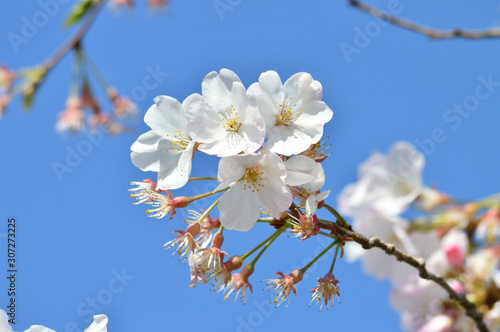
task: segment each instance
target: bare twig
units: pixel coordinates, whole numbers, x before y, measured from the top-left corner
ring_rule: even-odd
[[[484,30],[465,30],[460,28],[456,28],[452,30],[440,30],[422,25],[390,15],[374,7],[369,6],[359,1],[353,0],[349,0],[349,3],[355,7],[372,15],[398,26],[427,36],[433,39],[445,39],[460,38],[471,39],[494,38],[500,37],[500,28],[492,28]]]
[[[440,286],[448,293],[450,298],[462,306],[469,317],[473,319],[479,331],[484,332],[490,332],[483,321],[483,314],[477,310],[475,305],[468,301],[463,293],[458,293],[451,288],[444,278],[429,272],[425,266],[425,261],[421,258],[416,258],[406,254],[395,248],[394,244],[389,244],[374,236],[368,238],[354,231],[349,230],[336,223],[328,223],[339,236],[351,238],[365,249],[370,249],[374,247],[380,248],[389,255],[395,256],[398,260],[410,265],[417,269],[421,278],[435,282]]]
[[[101,1],[92,8],[86,20],[80,27],[74,35],[54,53],[51,57],[47,59],[43,65],[45,72],[39,79],[31,83],[31,88],[34,90],[38,89],[40,85],[44,82],[47,75],[59,62],[68,52],[77,47],[78,47],[81,41],[91,27],[103,6],[106,1]]]

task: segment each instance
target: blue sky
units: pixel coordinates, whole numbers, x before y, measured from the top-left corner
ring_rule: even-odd
[[[332,154],[325,163],[327,180],[325,188],[333,190],[329,200],[333,206],[342,187],[356,179],[357,167],[374,150],[387,151],[395,141],[404,140],[419,144],[426,157],[424,182],[462,199],[476,199],[499,191],[500,181],[498,174],[500,139],[500,86],[485,81],[500,82],[500,40],[466,41],[462,40],[430,41],[423,36],[392,26],[381,26],[377,20],[348,6],[346,1],[221,1],[232,8],[219,16],[212,1],[172,0],[170,12],[151,16],[141,1],[135,12],[114,13],[108,9],[102,13],[83,43],[112,84],[129,96],[153,69],[168,73],[159,79],[157,87],[136,98],[142,117],[156,95],[166,94],[180,100],[201,89],[202,78],[210,71],[228,68],[236,72],[247,87],[258,79],[261,72],[273,69],[284,79],[300,71],[309,72],[324,85],[324,100],[335,113],[325,130]],[[269,293],[263,290],[262,279],[272,278],[275,271],[289,272],[311,259],[311,253],[325,245],[319,238],[303,242],[290,238],[279,239],[259,262],[251,279],[255,289],[245,305],[226,300],[206,287],[189,289],[189,270],[161,247],[172,238],[172,231],[183,227],[181,213],[174,220],[146,218],[145,207],[133,205],[128,192],[129,182],[155,176],[141,172],[130,163],[130,146],[148,127],[140,120],[132,133],[93,141],[84,135],[62,136],[54,131],[54,123],[68,96],[71,57],[64,58],[41,88],[32,112],[22,110],[17,99],[0,123],[0,218],[0,235],[7,232],[7,218],[16,217],[18,265],[17,330],[23,330],[34,324],[42,324],[58,331],[83,331],[90,321],[92,303],[108,316],[110,332],[186,330],[250,331],[334,329],[340,331],[399,331],[399,315],[388,305],[389,284],[364,275],[359,264],[338,263],[335,269],[341,291],[341,303],[321,312],[313,306],[309,309],[310,291],[329,268],[328,260],[320,262],[301,284],[289,307],[269,308]],[[60,28],[72,2],[58,5],[55,14],[16,50],[8,40],[9,33],[22,34],[23,23],[44,9],[38,1],[3,2],[0,17],[0,62],[16,69],[42,62],[72,34]],[[439,28],[461,27],[485,28],[500,23],[499,11],[495,2],[445,1],[441,2],[400,0],[400,15]],[[250,249],[272,230],[259,224],[247,233],[225,232],[225,251],[239,255]],[[60,180],[53,169],[54,162],[65,163],[67,155],[81,144],[92,147]],[[217,159],[196,157],[193,176],[216,172]],[[472,103],[478,86],[490,93],[469,112],[453,113],[454,104]],[[6,279],[0,279],[0,303],[4,309],[8,300]],[[197,184],[178,191],[186,196],[204,189]],[[346,57],[340,45],[357,47],[358,52]],[[374,28],[361,45],[357,34],[367,28]],[[2,267],[5,271],[6,245],[2,240]],[[388,9],[388,1],[371,1],[373,5]]]

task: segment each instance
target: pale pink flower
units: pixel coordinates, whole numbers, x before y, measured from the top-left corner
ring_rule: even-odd
[[[452,332],[453,321],[452,318],[446,315],[439,315],[435,316],[425,324],[425,325],[418,329],[418,332]]]
[[[323,305],[324,304],[327,309],[331,300],[330,306],[334,306],[334,296],[336,296],[338,300],[340,296],[340,291],[337,285],[339,282],[332,273],[328,273],[322,278],[318,278],[319,285],[312,289],[310,293],[313,293],[311,303],[315,300],[317,301],[316,304],[321,303],[320,312]]]
[[[342,191],[339,197],[339,209],[341,213],[354,217],[361,217],[368,212],[374,211],[379,214],[392,216],[397,215],[405,211],[421,192],[422,188],[422,172],[424,164],[424,156],[415,149],[413,145],[403,142],[397,142],[387,156],[380,153],[375,153],[364,163],[359,168],[359,179],[357,183],[347,185]]]
[[[296,269],[289,274],[285,276],[283,272],[275,272],[275,274],[280,275],[280,278],[274,279],[267,279],[267,288],[271,288],[276,296],[275,300],[273,301],[277,307],[283,302],[288,299],[287,308],[290,302],[290,296],[292,292],[297,296],[297,293],[295,285],[303,279],[303,274],[300,270]]]
[[[260,209],[276,218],[280,218],[280,213],[288,209],[292,202],[292,194],[285,183],[286,169],[282,160],[276,154],[263,154],[259,155],[241,155],[222,158],[219,164],[218,180],[221,182],[216,190],[222,189],[229,186],[230,188],[221,198],[218,206],[220,214],[220,222],[225,228],[243,231],[248,231],[254,224],[261,213]]]
[[[264,118],[266,127],[267,147],[271,152],[286,155],[298,154],[309,148],[311,144],[318,142],[323,134],[324,124],[332,119],[333,113],[329,107],[322,101],[322,87],[320,83],[314,80],[309,73],[297,73],[291,77],[283,84],[278,74],[274,71],[268,71],[261,74],[258,82],[249,87],[248,92],[256,98],[260,112]]]
[[[427,260],[426,264],[429,271],[440,275],[444,275],[448,272],[454,269],[459,269],[463,267],[469,247],[469,243],[467,235],[465,232],[455,229],[451,229],[441,241],[441,248],[435,251]]]
[[[146,113],[144,120],[152,130],[140,136],[137,140],[131,147],[131,159],[135,166],[144,171],[151,171],[158,172],[158,187],[163,190],[172,189],[177,189],[185,185],[189,179],[195,148],[195,143],[187,133],[186,126],[185,108],[194,101],[199,100],[198,95],[190,95],[181,105],[176,99],[165,96],[160,96],[155,98],[155,103]]]
[[[439,238],[432,232],[408,232],[409,221],[399,217],[378,216],[374,214],[361,219],[355,219],[353,223],[353,228],[357,231],[366,236],[377,236],[384,241],[393,245],[398,249],[409,255],[426,259],[441,248],[441,244]],[[348,261],[354,261],[361,258],[363,270],[368,274],[380,279],[389,279],[397,286],[405,284],[411,275],[416,275],[415,269],[407,264],[403,264],[391,256],[380,250],[365,250],[358,244],[354,242],[348,242],[345,246],[346,257]]]
[[[81,100],[77,97],[70,97],[66,102],[66,109],[60,114],[55,126],[57,131],[62,132],[68,132],[66,131],[74,132],[78,132],[83,128],[84,124],[84,112],[81,107]]]
[[[252,153],[258,150],[264,141],[265,131],[264,121],[257,108],[253,99],[248,96],[244,86],[236,74],[228,69],[222,69],[220,73],[214,72],[209,73],[204,79],[202,85],[203,100],[198,100],[190,104],[186,111],[188,133],[195,140],[200,143],[199,150],[209,154],[223,157],[236,155],[242,152],[246,154]]]
[[[406,283],[395,288],[391,291],[390,302],[393,308],[398,311],[409,312],[413,312],[423,310],[431,305],[435,306],[436,303],[440,303],[447,298],[447,293],[438,285],[431,281],[422,279],[415,273],[409,277]]]

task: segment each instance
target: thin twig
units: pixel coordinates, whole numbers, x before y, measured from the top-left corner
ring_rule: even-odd
[[[40,85],[44,82],[47,75],[59,62],[68,52],[80,45],[81,41],[92,25],[106,1],[102,1],[97,4],[91,9],[85,22],[83,23],[75,34],[49,58],[47,59],[43,65],[45,69],[45,74],[38,79],[38,80],[31,83],[34,90],[38,89]]]
[[[395,256],[400,261],[402,261],[414,267],[418,270],[420,278],[433,281],[443,288],[448,293],[450,298],[462,306],[469,317],[473,319],[479,331],[484,332],[490,332],[483,321],[483,314],[477,310],[475,305],[468,301],[463,293],[458,293],[451,288],[445,279],[428,271],[425,266],[425,261],[421,258],[416,258],[406,254],[395,248],[394,244],[389,244],[383,241],[379,238],[375,236],[368,238],[354,231],[348,230],[336,223],[330,223],[336,233],[341,236],[351,238],[362,246],[365,250],[375,247],[379,248],[389,255]]]
[[[452,30],[440,30],[419,24],[390,15],[376,8],[355,0],[349,0],[349,3],[353,6],[372,15],[372,16],[377,17],[398,26],[427,36],[433,39],[445,39],[460,38],[471,39],[494,38],[500,37],[500,28],[493,28],[482,30],[465,30],[460,28],[456,28]]]

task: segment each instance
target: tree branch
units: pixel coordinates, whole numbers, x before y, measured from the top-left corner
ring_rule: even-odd
[[[463,293],[458,293],[451,288],[444,278],[429,272],[425,266],[425,261],[421,258],[416,258],[406,254],[395,248],[394,244],[389,244],[374,236],[368,238],[354,231],[348,230],[336,223],[328,223],[339,236],[351,238],[365,249],[370,249],[374,247],[380,248],[389,255],[395,256],[398,260],[410,265],[417,269],[421,278],[433,281],[443,288],[448,293],[450,298],[462,306],[469,317],[473,319],[479,331],[484,332],[490,332],[483,321],[483,317],[482,313],[478,311],[473,303],[469,302]]]
[[[349,0],[349,3],[353,6],[372,15],[372,16],[380,18],[386,21],[403,28],[409,30],[425,35],[433,39],[447,39],[458,38],[471,39],[494,38],[500,37],[500,28],[492,28],[484,30],[465,30],[460,28],[456,28],[452,30],[440,30],[422,25],[390,15],[374,7],[369,6],[357,0]]]

